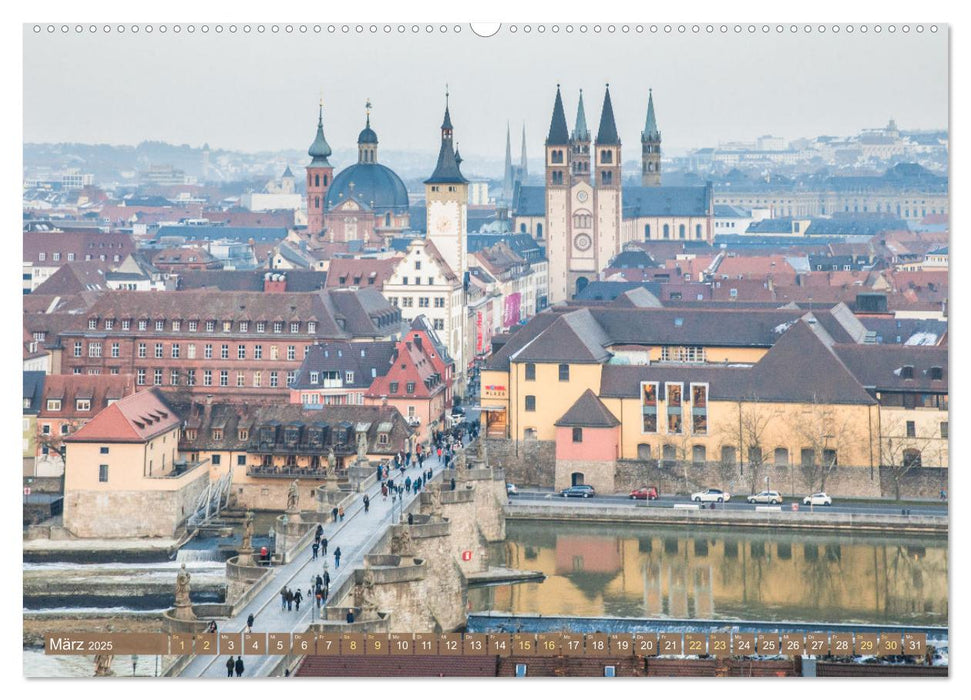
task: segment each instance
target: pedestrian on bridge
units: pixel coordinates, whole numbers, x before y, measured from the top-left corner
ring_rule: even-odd
[[[334,554],[335,564],[335,568],[339,568],[340,559],[342,553],[339,546],[335,549]]]
[[[294,594],[293,598],[297,612],[299,612],[300,604],[303,600],[303,596],[299,588]]]
[[[387,500],[388,490],[387,485],[386,483],[382,483],[381,488],[382,500],[386,501]]]
[[[345,514],[343,506],[339,506],[338,513],[340,522],[344,521]]]
[[[228,671],[227,677],[233,677],[235,666],[234,660],[232,656],[230,656],[226,663],[227,673]]]
[[[316,560],[318,557],[319,546],[319,542],[315,541],[312,545],[312,560]]]
[[[363,497],[364,512],[367,513],[369,512],[370,501],[369,497],[366,493]]]
[[[294,600],[294,596],[293,592],[287,589],[286,601],[287,605],[287,611],[292,611],[293,602]]]
[[[252,634],[253,627],[255,620],[255,616],[251,613],[247,619],[247,631]]]
[[[338,521],[338,517],[339,513],[338,507],[335,506],[332,510],[332,513],[333,521],[336,522]]]
[[[325,537],[323,537],[320,542],[321,548],[321,554],[326,556],[328,552],[328,539]]]
[[[315,534],[315,541],[319,542],[323,535],[323,528],[322,524],[318,523]]]
[[[410,493],[411,489],[412,481],[410,476],[406,478],[404,483],[405,485],[405,490]]]
[[[238,656],[235,662],[234,668],[235,668],[236,677],[241,677],[243,673],[244,669],[244,664],[241,656]]]
[[[287,604],[287,596],[288,590],[285,585],[280,591],[281,599],[281,610],[286,610]]]

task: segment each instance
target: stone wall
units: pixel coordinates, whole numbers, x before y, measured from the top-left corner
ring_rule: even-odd
[[[173,537],[190,514],[199,496],[209,484],[208,470],[199,469],[193,478],[177,490],[157,491],[70,491],[64,495],[64,527],[77,537],[92,538]]]
[[[489,461],[493,466],[504,468],[507,480],[520,486],[552,486],[554,482],[555,442],[535,440],[516,441],[508,438],[486,438],[486,444]]]
[[[282,511],[286,509],[288,492],[292,479],[278,478],[271,479],[267,478],[258,483],[244,483],[234,482],[231,486],[231,493],[237,507],[244,510],[253,510]],[[315,489],[326,482],[319,480],[301,479],[299,485],[299,504],[302,509],[311,510],[317,507]]]

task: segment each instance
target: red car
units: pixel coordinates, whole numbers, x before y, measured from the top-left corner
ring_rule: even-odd
[[[633,500],[656,500],[659,495],[657,487],[645,487],[635,490],[630,493],[629,498]]]

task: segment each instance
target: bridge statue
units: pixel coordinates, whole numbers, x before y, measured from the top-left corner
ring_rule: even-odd
[[[377,605],[375,601],[374,580],[373,572],[369,566],[365,566],[364,573],[361,581],[355,585],[353,597],[355,607],[361,608],[362,617],[370,617],[377,609]]]
[[[110,676],[115,675],[111,670],[113,655],[107,654],[99,654],[95,656],[95,669],[94,676],[98,677],[105,676]]]
[[[250,510],[246,515],[244,522],[244,529],[242,539],[242,544],[241,549],[245,551],[252,549],[252,541],[254,526],[254,513]]]
[[[367,457],[368,445],[366,432],[362,431],[357,433],[357,462],[367,462]]]
[[[287,498],[287,512],[294,512],[298,511],[299,500],[298,485],[299,480],[293,480],[290,485]]]
[[[327,463],[326,472],[326,478],[334,478],[336,475],[336,456],[332,445],[329,449],[326,459]]]
[[[391,554],[402,555],[410,555],[412,552],[412,540],[410,532],[410,526],[398,526],[392,537],[391,550]]]

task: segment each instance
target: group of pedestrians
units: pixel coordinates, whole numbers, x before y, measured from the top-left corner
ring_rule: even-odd
[[[241,656],[237,656],[235,661],[231,655],[226,662],[227,674],[228,677],[233,677],[234,671],[236,677],[241,677],[244,670],[244,663]]]
[[[289,587],[285,586],[280,590],[281,600],[281,610],[291,612],[295,607],[297,612],[299,612],[301,602],[303,601],[303,596],[300,590],[291,590]]]

